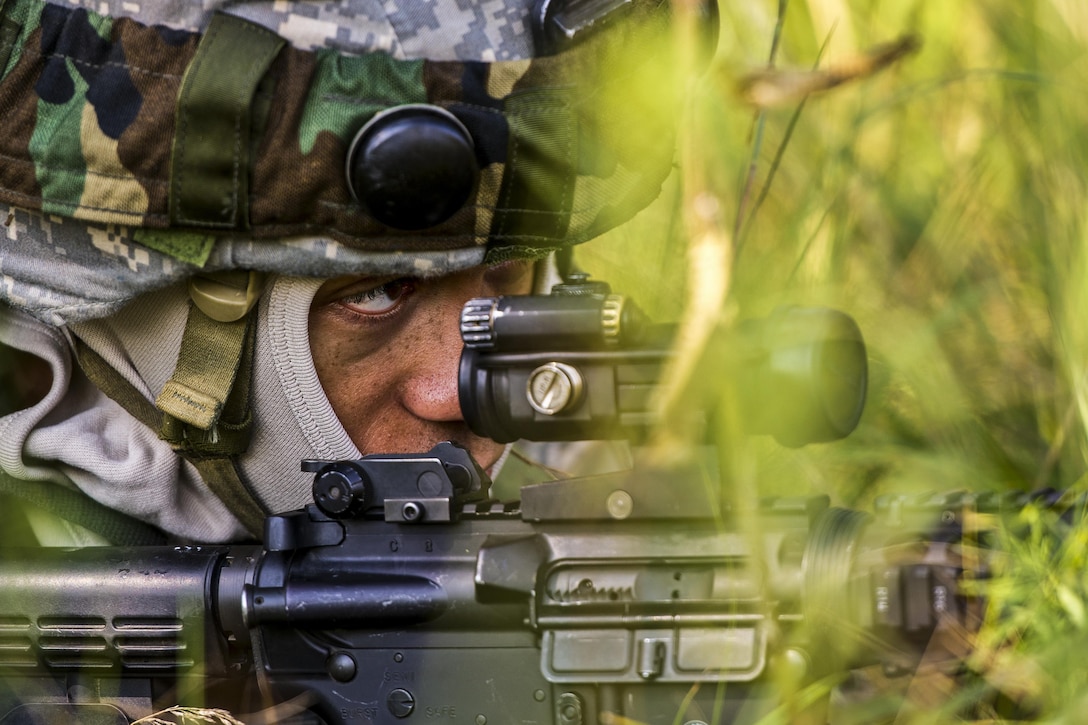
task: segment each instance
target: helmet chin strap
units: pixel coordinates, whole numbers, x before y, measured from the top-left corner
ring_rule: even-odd
[[[157,397],[154,406],[119,373],[107,364],[89,348],[78,348],[78,359],[87,376],[104,392],[140,421],[153,430],[177,452],[196,467],[205,483],[255,538],[259,538],[268,511],[246,482],[239,465],[239,457],[248,450],[252,435],[253,421],[251,401],[257,296],[253,295],[238,320],[221,321],[210,318],[195,301],[190,307],[174,372]]]
[[[191,303],[174,372],[155,400],[156,407],[164,413],[160,437],[170,442],[180,451],[189,451],[200,458],[222,455],[238,455],[247,449],[251,434],[251,418],[249,410],[255,316],[253,312],[264,285],[264,275],[256,272],[233,271],[194,276],[188,286]]]
[[[268,512],[247,484],[236,463],[239,456],[247,451],[252,436],[253,418],[251,407],[252,376],[256,315],[250,308],[241,319],[227,322],[211,319],[195,302],[189,312],[175,371],[156,399],[155,406],[163,413],[159,436],[197,468],[205,482],[254,536],[259,536]]]

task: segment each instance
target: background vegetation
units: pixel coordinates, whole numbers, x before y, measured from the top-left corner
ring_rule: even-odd
[[[760,317],[784,302],[825,305],[846,311],[858,321],[868,345],[870,381],[867,406],[858,429],[845,441],[793,450],[752,439],[754,480],[761,493],[828,493],[840,504],[866,508],[880,492],[1085,489],[1088,431],[1088,5],[1081,0],[992,0],[985,2],[927,2],[923,0],[761,0],[721,3],[721,34],[715,61],[698,83],[684,129],[687,155],[700,169],[680,174],[655,206],[604,242],[588,245],[580,255],[590,269],[631,293],[660,316]],[[1023,522],[1032,535],[1014,544],[1006,572],[988,591],[1000,612],[977,641],[976,668],[990,684],[1003,683],[1020,706],[1046,719],[1080,722],[1088,712],[1082,656],[1088,635],[1085,531],[1034,511]],[[857,69],[867,49],[906,35],[917,36],[922,46],[884,69],[811,96],[790,93],[791,76],[782,76],[783,103],[760,110],[736,90],[769,63],[779,70]],[[691,282],[705,262],[692,262],[704,236],[722,253],[717,281]],[[692,288],[708,284],[728,291],[726,303]]]

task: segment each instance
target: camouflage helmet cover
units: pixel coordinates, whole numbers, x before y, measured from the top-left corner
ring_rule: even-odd
[[[0,210],[8,219],[0,239],[0,297],[54,324],[107,315],[132,297],[200,270],[248,269],[317,276],[347,273],[433,274],[512,255],[538,256],[554,248],[584,241],[621,222],[655,197],[672,161],[671,110],[674,106],[660,0],[646,0],[622,23],[561,54],[534,57],[527,0],[487,0],[469,4],[375,0],[303,2],[0,0]],[[446,220],[422,230],[400,230],[381,223],[354,201],[343,171],[347,150],[361,126],[383,110],[407,104],[430,104],[451,113],[471,135],[479,174],[470,199]],[[203,66],[205,76],[228,76],[226,97],[191,91]]]

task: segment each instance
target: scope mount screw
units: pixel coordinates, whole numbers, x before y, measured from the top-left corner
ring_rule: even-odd
[[[634,500],[628,492],[621,489],[617,489],[610,493],[606,500],[606,507],[610,516],[616,520],[622,520],[627,518],[632,514],[634,506]]]
[[[414,522],[420,520],[423,515],[423,509],[418,503],[409,501],[402,505],[401,514],[404,521],[409,522]]]
[[[390,712],[394,717],[401,718],[406,718],[413,712],[415,704],[414,696],[407,690],[398,688],[390,692],[387,698],[387,706]]]

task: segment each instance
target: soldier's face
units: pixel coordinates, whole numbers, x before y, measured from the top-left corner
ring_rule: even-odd
[[[532,263],[518,261],[487,268],[480,267],[433,279],[356,277],[341,277],[326,282],[315,296],[309,316],[310,344],[317,374],[335,413],[362,454],[425,452],[436,443],[448,439],[467,447],[481,467],[490,467],[502,452],[503,446],[471,433],[461,415],[457,392],[457,372],[462,345],[459,330],[460,309],[472,297],[530,293],[533,274]]]

